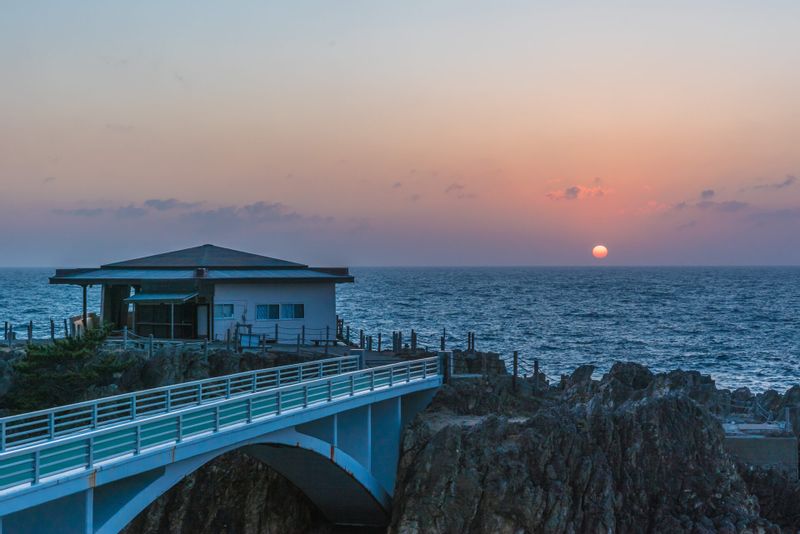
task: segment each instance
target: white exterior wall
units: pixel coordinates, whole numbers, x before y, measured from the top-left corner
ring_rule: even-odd
[[[325,339],[325,328],[329,326],[330,338],[334,340],[336,331],[336,316],[335,283],[257,283],[215,284],[214,295],[214,305],[234,304],[234,319],[221,319],[214,315],[214,334],[217,339],[225,339],[226,330],[230,329],[232,334],[236,323],[253,324],[253,334],[265,334],[269,338],[274,337],[275,324],[278,324],[280,341],[286,343],[294,343],[304,324],[306,328],[306,342],[316,339]],[[303,304],[305,318],[301,319],[256,320],[256,304]]]

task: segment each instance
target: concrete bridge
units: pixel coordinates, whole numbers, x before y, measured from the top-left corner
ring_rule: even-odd
[[[442,381],[439,358],[422,359],[364,369],[357,357],[342,357],[174,385],[0,419],[0,533],[102,533],[119,531],[150,503],[189,474],[221,454],[240,449],[268,464],[298,486],[333,523],[384,526],[391,506],[402,426],[427,406]]]

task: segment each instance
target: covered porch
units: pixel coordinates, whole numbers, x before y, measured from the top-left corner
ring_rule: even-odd
[[[208,326],[211,321],[211,307],[198,292],[172,293],[148,293],[144,292],[135,294],[123,300],[132,307],[129,324],[131,331],[137,335],[166,339],[192,339],[207,338],[209,334]]]

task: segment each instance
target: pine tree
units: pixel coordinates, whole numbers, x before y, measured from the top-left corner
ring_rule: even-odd
[[[126,369],[130,362],[121,362],[112,354],[103,354],[99,350],[107,335],[107,329],[100,328],[87,331],[83,337],[58,340],[51,344],[31,345],[26,349],[27,355],[14,363],[16,375],[12,389],[7,396],[13,408],[24,411],[37,410],[86,400],[88,390],[92,387],[109,385],[114,381],[115,375]]]

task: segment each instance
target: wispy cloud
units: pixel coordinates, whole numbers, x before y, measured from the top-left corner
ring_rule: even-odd
[[[741,191],[746,191],[750,190],[754,191],[779,190],[787,188],[795,184],[798,180],[796,176],[791,175],[787,175],[783,180],[776,182],[756,185],[742,189]]]
[[[719,202],[706,200],[708,201],[702,201],[697,203],[695,206],[703,210],[711,210],[728,213],[741,211],[749,206],[749,203],[738,201],[727,201]]]
[[[716,196],[715,190],[711,189],[707,189],[700,192],[698,196],[700,200],[696,202],[682,201],[677,203],[672,206],[672,211],[682,211],[693,208],[705,211],[713,211],[727,213],[737,212],[750,207],[749,203],[736,200],[717,201],[713,200]]]
[[[475,198],[475,194],[467,192],[466,186],[458,182],[453,182],[445,188],[444,192],[448,195],[452,196],[459,199],[466,199]]]
[[[445,192],[446,193],[456,193],[464,191],[465,187],[464,185],[456,182],[454,182],[446,187]]]
[[[147,209],[130,204],[130,205],[121,207],[116,209],[114,213],[116,217],[123,218],[138,218],[143,216],[147,213]]]
[[[42,181],[42,184],[49,184],[55,181],[56,179],[56,177],[52,176],[47,176],[49,177],[45,177]]]
[[[315,223],[328,223],[334,221],[334,217],[314,215],[304,215],[292,210],[281,202],[270,202],[261,201],[241,206],[225,206],[214,209],[190,211],[182,214],[182,218],[194,221],[219,225],[226,225],[264,223],[302,222]]]
[[[55,214],[79,217],[96,217],[101,215],[105,212],[103,208],[84,208],[66,209],[59,208],[52,210]]]
[[[548,192],[546,196],[552,200],[577,200],[604,196],[607,191],[598,185],[592,186],[575,185],[564,188],[566,189]],[[595,179],[595,183],[599,185],[599,178]]]
[[[145,207],[154,209],[160,211],[165,211],[175,209],[191,208],[199,206],[201,202],[187,202],[172,198],[166,199],[149,199],[144,202]]]

